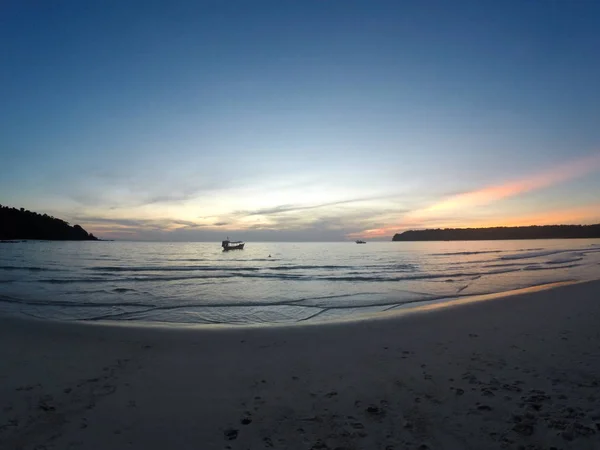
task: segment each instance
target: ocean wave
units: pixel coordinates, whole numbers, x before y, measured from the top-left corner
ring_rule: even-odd
[[[101,283],[115,281],[119,281],[118,279],[110,280],[112,279],[100,278],[89,279],[85,278],[67,279],[55,278],[48,279],[42,279],[31,281],[37,283],[61,284],[84,283],[93,283],[91,282]]]
[[[357,313],[381,312],[401,308],[409,307],[416,304],[425,304],[497,293],[496,291],[487,290],[472,294],[436,295],[418,295],[401,298],[397,296],[389,296],[354,298],[347,296],[340,296],[332,301],[319,301],[315,298],[296,302],[258,303],[253,302],[230,304],[217,303],[211,304],[180,304],[165,306],[159,306],[133,311],[109,312],[100,315],[84,319],[91,321],[141,321],[203,323],[220,323],[237,324],[271,322],[301,322],[328,315],[332,317]],[[559,282],[573,280],[556,280],[556,281],[537,283],[527,283],[507,290],[549,285]],[[264,310],[260,307],[269,307]]]
[[[345,265],[280,265],[278,266],[264,267],[264,269],[271,270],[311,270],[316,269],[321,270],[335,270],[352,269],[357,266]]]
[[[363,293],[359,294],[346,294],[299,298],[301,299],[287,299],[275,301],[241,301],[233,302],[229,301],[197,302],[186,302],[166,304],[160,304],[144,302],[124,302],[120,301],[110,302],[96,301],[98,302],[79,301],[75,300],[71,301],[34,300],[17,298],[0,295],[0,302],[42,307],[98,308],[107,307],[113,311],[100,316],[94,317],[85,320],[102,320],[109,316],[115,318],[129,314],[146,313],[154,311],[172,311],[182,309],[192,310],[196,309],[245,307],[249,308],[264,307],[293,306],[303,302],[316,301],[334,301],[338,299],[351,298],[359,295],[363,296],[368,295],[376,295],[376,293]],[[115,309],[127,307],[141,308],[134,311],[114,311]]]
[[[288,265],[265,266],[259,267],[243,267],[221,266],[117,266],[98,266],[86,268],[90,271],[115,272],[180,272],[197,271],[216,272],[220,271],[225,272],[245,272],[268,271],[325,270],[329,271],[355,269],[359,268],[364,269],[395,270],[415,270],[414,264],[374,264],[357,266],[355,265],[298,265],[290,264]]]
[[[526,259],[542,257],[548,256],[552,255],[566,252],[568,250],[547,250],[543,251],[540,251],[524,253],[519,253],[501,256],[500,259],[503,260],[513,260]]]
[[[246,262],[250,262],[257,261],[261,262],[272,261],[283,261],[279,258],[270,257],[272,258],[249,258],[245,259],[233,258],[225,258],[227,259],[222,258],[218,259],[210,258],[192,258],[176,259],[172,259],[172,261],[193,262],[218,262],[222,263],[223,261]],[[224,255],[228,254],[228,252],[223,252]]]
[[[430,254],[433,256],[463,256],[467,255],[488,254],[501,253],[506,251],[500,250],[487,250],[485,251],[465,251],[461,252],[441,253],[436,253]]]
[[[526,259],[550,256],[557,254],[566,253],[572,253],[575,255],[584,255],[590,253],[595,253],[600,251],[600,249],[591,248],[572,248],[570,249],[546,250],[523,253],[516,253],[508,255],[503,255],[498,259],[505,260],[511,260]]]
[[[585,259],[581,256],[570,256],[572,257],[559,258],[549,261],[546,262],[546,264],[563,264],[581,261],[581,260]]]
[[[481,266],[484,268],[496,268],[521,267],[525,267],[531,264],[530,262],[524,262],[522,263],[505,263],[489,264]]]
[[[555,266],[543,266],[535,265],[529,266],[523,269],[525,271],[533,271],[550,270],[554,270],[567,269],[581,266],[581,264],[569,264],[571,265]]]
[[[165,272],[178,271],[182,272],[189,271],[230,271],[234,272],[239,271],[256,271],[261,270],[261,268],[255,267],[234,267],[222,266],[218,267],[204,266],[149,266],[141,267],[133,266],[129,267],[125,266],[97,266],[88,268],[86,269],[92,271],[115,272]]]
[[[567,276],[579,280],[593,277],[600,260],[600,246],[566,241],[558,244],[550,243],[544,248],[534,248],[532,242],[521,245],[497,243],[496,249],[465,245],[443,254],[444,245],[405,248],[399,251],[377,244],[364,253],[357,254],[354,247],[335,244],[303,247],[281,244],[279,249],[285,258],[257,258],[253,251],[222,254],[199,244],[174,245],[157,250],[152,243],[103,246],[101,252],[92,247],[83,252],[67,245],[56,251],[41,251],[33,245],[16,254],[0,253],[0,311],[15,312],[62,320],[104,320],[212,323],[240,323],[316,321],[367,311],[388,310],[403,304],[449,299],[519,288],[534,283]],[[265,246],[257,255],[266,256],[273,248]]]
[[[6,266],[0,266],[0,270],[11,271],[15,270],[20,270],[36,272],[49,271],[61,271],[61,269],[51,268],[46,267],[24,266],[15,266],[10,265]]]
[[[156,274],[145,276],[114,278],[101,277],[87,278],[54,278],[35,280],[33,282],[56,284],[87,283],[99,283],[108,282],[112,283],[127,282],[152,282],[231,279],[238,278],[309,281],[376,282],[390,282],[424,280],[433,280],[443,278],[454,278],[483,276],[515,272],[522,269],[507,268],[495,270],[478,272],[455,272],[421,273],[410,275],[394,276],[389,272],[362,273],[358,272],[343,273],[338,275],[332,275],[309,273],[292,273],[248,271],[235,271],[231,273],[219,273],[180,275],[169,275],[161,276]]]
[[[133,302],[86,302],[55,300],[57,301],[49,300],[43,300],[25,299],[7,296],[5,295],[0,295],[0,302],[5,303],[14,303],[22,305],[37,306],[60,307],[88,307],[92,308],[107,307],[115,308],[116,307],[143,307],[154,306],[147,303]]]
[[[34,282],[40,283],[59,284],[90,283],[100,283],[139,282],[154,282],[175,281],[179,281],[201,279],[212,279],[233,278],[233,275],[213,275],[199,276],[185,276],[143,277],[106,278],[71,278],[69,279],[65,278],[45,279],[35,280]]]

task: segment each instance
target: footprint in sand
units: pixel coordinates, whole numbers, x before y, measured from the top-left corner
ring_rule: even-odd
[[[224,432],[224,438],[227,440],[233,440],[237,439],[238,435],[238,430],[234,429],[226,429]]]
[[[56,408],[51,404],[50,405],[51,397],[50,399],[42,400],[41,399],[38,405],[38,408],[46,412],[50,412],[55,411]]]
[[[372,415],[376,416],[380,416],[384,414],[384,411],[380,408],[374,405],[371,405],[366,408],[366,412]]]
[[[38,384],[33,385],[29,385],[23,386],[16,388],[16,391],[30,391],[35,388],[42,387],[42,385],[38,383]]]
[[[481,391],[483,396],[490,397],[492,397],[496,395],[488,388],[482,388]]]

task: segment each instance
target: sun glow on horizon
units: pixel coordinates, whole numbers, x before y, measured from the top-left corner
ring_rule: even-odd
[[[587,225],[600,223],[600,203],[596,203],[579,207],[548,211],[534,214],[527,214],[501,219],[479,219],[453,220],[441,221],[430,224],[426,222],[407,222],[405,226],[401,228],[396,226],[390,227],[373,229],[349,234],[348,237],[352,239],[362,238],[369,239],[378,239],[389,238],[394,234],[413,229],[473,228],[512,227],[524,226],[561,225]]]
[[[558,224],[573,224],[578,221],[585,223],[600,222],[600,204],[590,205],[526,215],[514,215],[510,217],[486,218],[469,217],[476,213],[479,208],[513,197],[520,196],[536,190],[547,188],[585,175],[600,169],[600,152],[521,179],[510,181],[500,185],[490,186],[449,197],[422,209],[416,209],[405,214],[398,220],[398,224],[365,230],[349,234],[349,238],[383,238],[401,231],[418,228],[456,228],[535,225]],[[460,219],[448,216],[458,214],[463,215]]]
[[[432,228],[452,228],[584,223],[600,220],[600,205],[592,204],[527,213],[515,211],[514,206],[506,206],[504,201],[511,198],[519,199],[524,196],[583,176],[600,169],[600,154],[593,155],[518,179],[435,200],[427,205],[425,196],[419,201],[406,202],[415,196],[409,191],[393,195],[379,191],[363,192],[357,187],[347,192],[340,185],[329,190],[318,184],[306,186],[294,185],[283,185],[274,190],[269,183],[214,192],[210,196],[199,194],[186,199],[170,201],[157,201],[129,207],[125,203],[122,207],[89,209],[73,216],[74,223],[79,223],[95,235],[108,238],[141,239],[167,239],[174,236],[192,236],[193,232],[209,235],[254,233],[305,232],[317,229],[335,234],[341,239],[387,239],[393,234],[409,229]]]

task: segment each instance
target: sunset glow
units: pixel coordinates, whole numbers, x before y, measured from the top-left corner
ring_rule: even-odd
[[[589,1],[575,7],[565,2],[546,7],[541,2],[473,4],[471,13],[441,3],[435,8],[420,3],[306,2],[257,4],[252,2],[186,2],[140,9],[125,1],[112,8],[79,2],[48,8],[33,8],[25,2],[11,2],[0,16],[1,65],[6,69],[0,87],[2,132],[0,150],[0,204],[55,215],[107,239],[219,241],[225,236],[258,241],[337,241],[361,238],[387,240],[404,229],[598,221],[595,207],[600,186],[599,36]]]
[[[511,181],[501,185],[487,187],[451,197],[415,213],[416,216],[421,217],[445,211],[476,207],[489,204],[512,196],[521,195],[534,190],[545,188],[600,170],[600,152],[591,156],[558,166],[550,170],[538,174],[534,173],[527,177],[519,180]]]
[[[422,209],[416,209],[403,215],[396,224],[349,234],[350,238],[381,238],[402,230],[424,228],[449,228],[515,226],[554,224],[595,223],[600,221],[600,204],[589,205],[573,208],[555,210],[527,216],[503,214],[494,218],[475,219],[479,208],[502,201],[507,198],[525,195],[530,192],[547,188],[600,170],[600,152],[585,158],[560,165],[550,170],[533,174],[523,179],[511,181],[501,185],[487,187],[449,197]]]

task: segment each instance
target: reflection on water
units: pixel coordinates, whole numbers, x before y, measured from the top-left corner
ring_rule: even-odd
[[[442,299],[457,299],[564,281],[579,281],[600,278],[600,239],[590,240],[482,241],[476,242],[385,242],[356,245],[352,243],[249,243],[244,251],[222,252],[219,243],[63,242],[24,242],[0,246],[0,311],[56,319],[245,324],[250,323],[289,323],[326,320],[395,309],[403,305],[415,305]]]

